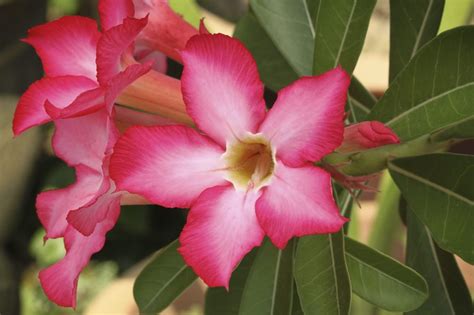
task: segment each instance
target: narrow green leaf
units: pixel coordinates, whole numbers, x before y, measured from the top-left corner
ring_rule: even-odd
[[[418,273],[386,255],[354,240],[347,238],[345,239],[346,253],[346,259],[350,276],[353,291],[362,298],[375,305],[386,310],[397,312],[406,312],[417,308],[428,298],[428,290],[426,282]]]
[[[261,26],[254,15],[249,12],[239,21],[234,32],[234,36],[243,42],[245,46],[249,49],[256,60],[259,72],[262,80],[266,86],[275,91],[276,91],[296,80],[298,76],[278,50],[263,28]]]
[[[319,74],[341,65],[347,72],[351,73],[354,69],[362,49],[365,39],[371,15],[377,0],[317,0],[317,14],[315,20],[314,74]]]
[[[186,265],[181,256],[177,251],[179,244],[178,239],[165,248],[159,251],[156,255],[140,274],[136,279],[133,290],[135,300],[139,308],[141,313],[157,313],[163,310],[170,304],[188,287],[194,282],[197,277],[191,269]]]
[[[257,249],[255,249],[248,254],[247,254],[239,265],[237,269],[233,272],[229,287],[228,293],[225,288],[209,288],[206,293],[205,308],[204,315],[232,315],[239,314],[242,296],[246,281],[251,267],[254,261],[256,255]]]
[[[391,82],[396,76],[408,63],[419,49],[437,34],[443,11],[445,0],[390,0],[390,72],[389,77]]]
[[[471,55],[474,50],[474,26],[468,26],[459,28],[443,33],[427,44],[418,52],[396,78],[391,85],[384,96],[373,108],[370,118],[384,122],[395,131],[402,141],[410,140],[465,120],[474,117],[474,108],[469,100],[474,99],[474,60]]]
[[[372,108],[375,104],[377,100],[362,84],[355,76],[353,76],[351,82],[349,89],[348,106],[347,110],[351,112],[350,120],[354,123],[366,120],[366,119]]]
[[[300,75],[310,75],[312,74],[315,31],[313,22],[316,14],[315,4],[317,0],[281,0],[277,1],[271,0],[251,0],[250,3],[252,9],[260,23],[294,71]]]
[[[412,211],[408,209],[407,214],[407,254],[406,263],[424,276],[428,283],[430,292],[428,300],[419,308],[407,314],[410,315],[441,314],[445,315],[466,314],[472,314],[472,308],[470,295],[468,289],[453,255],[439,248],[432,239],[428,230]]]
[[[243,291],[241,304],[238,314],[246,314],[250,315],[259,314],[289,314],[292,308],[293,302],[293,293],[291,289],[293,286],[293,264],[294,246],[295,240],[290,241],[284,250],[280,250],[274,246],[267,238],[258,251],[257,255],[251,268]]]
[[[437,243],[444,249],[458,255],[471,264],[474,263],[474,240],[471,227],[474,226],[474,186],[471,181],[474,176],[474,156],[455,154],[431,154],[422,156],[397,159],[389,162],[389,169],[392,177],[401,191],[409,206],[423,223],[428,227]]]
[[[474,117],[472,117],[448,127],[434,134],[432,138],[435,141],[444,141],[452,139],[469,139],[474,138]]]
[[[301,303],[302,308],[305,314],[329,314],[336,315],[349,314],[351,299],[351,287],[344,255],[344,239],[341,231],[334,234],[307,236],[299,239],[297,247],[294,274]]]

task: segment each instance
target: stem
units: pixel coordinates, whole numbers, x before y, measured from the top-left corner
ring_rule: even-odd
[[[393,181],[389,173],[385,171],[382,177],[382,181],[380,187],[380,192],[377,197],[377,201],[378,209],[368,241],[368,245],[389,255],[395,238],[397,235],[398,228],[400,227],[400,222],[398,213],[399,201],[401,194],[399,190]]]
[[[452,140],[438,142],[434,141],[430,135],[425,135],[414,140],[400,144],[388,145],[359,152],[344,154],[335,152],[325,157],[324,162],[334,165],[342,165],[337,169],[346,175],[353,176],[359,176],[371,174],[381,171],[386,168],[389,160],[395,158],[406,157],[445,151],[456,141]]]

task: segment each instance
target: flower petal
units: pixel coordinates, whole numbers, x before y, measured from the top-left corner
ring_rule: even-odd
[[[117,132],[110,117],[105,109],[103,109],[92,114],[84,116],[66,119],[60,119],[55,121],[55,127],[56,127],[52,141],[52,145],[55,153],[58,157],[65,161],[69,166],[84,165],[98,171],[102,170],[103,161],[105,157],[111,149],[110,147],[115,141],[117,136]]]
[[[33,83],[23,95],[20,99],[14,116],[13,127],[14,134],[18,135],[27,129],[51,121],[50,117],[45,110],[44,105],[46,100],[50,101],[60,108],[64,108],[73,102],[81,93],[97,87],[97,83],[85,77],[79,76],[63,76],[51,78],[46,77]]]
[[[181,58],[179,52],[184,49],[187,42],[191,37],[198,34],[198,31],[170,8],[167,0],[135,0],[136,18],[142,17],[148,14],[149,22],[143,31],[139,36],[140,41],[150,48],[162,52],[166,55],[175,60],[181,63]]]
[[[39,277],[42,286],[45,293],[50,300],[63,307],[76,307],[76,295],[78,279],[80,273],[90,261],[91,256],[101,250],[104,245],[106,233],[114,227],[120,212],[120,198],[116,196],[110,196],[110,209],[105,220],[98,224],[94,232],[89,236],[85,236],[76,230],[71,226],[69,226],[64,236],[64,240],[67,253],[63,259],[41,271]]]
[[[123,23],[123,20],[128,17],[134,17],[134,5],[132,0],[99,0],[98,7],[102,30],[105,31],[109,30],[111,28]]]
[[[116,207],[116,203],[111,201],[111,199],[115,199],[119,197],[119,193],[113,194],[116,189],[115,185],[111,181],[109,191],[98,198],[93,203],[80,208],[69,212],[67,216],[67,221],[78,231],[83,235],[88,236],[92,234],[99,223],[106,219],[107,214],[112,211],[111,207]]]
[[[191,38],[182,54],[184,69],[182,77],[182,90],[188,113],[194,120],[199,128],[225,148],[226,142],[242,137],[246,132],[256,132],[259,125],[265,116],[265,106],[263,98],[263,85],[259,78],[255,61],[245,47],[237,40],[221,34],[215,35],[199,35]]]
[[[124,68],[123,62],[124,54],[132,54],[132,45],[138,35],[143,29],[147,23],[147,17],[140,19],[126,18],[123,23],[112,28],[105,32],[104,32],[97,45],[97,76],[98,80],[101,85],[107,85],[110,80]]]
[[[263,188],[263,192],[256,204],[256,211],[259,222],[265,232],[276,246],[282,249],[292,237],[316,234],[332,233],[340,230],[347,219],[341,216],[332,195],[331,180],[330,175],[325,171],[319,168],[311,166],[305,166],[298,168],[292,168],[285,166],[282,162],[277,162],[275,173],[269,186]]]
[[[247,191],[237,191],[231,185],[214,187],[204,191],[199,197],[188,214],[187,222],[179,238],[181,246],[178,250],[186,262],[210,287],[223,286],[228,288],[231,274],[245,255],[253,248],[261,244],[264,234],[257,221],[255,213],[255,202],[260,195],[258,191],[251,190]]]
[[[221,157],[224,152],[219,146],[193,129],[182,126],[160,126],[148,127],[136,126],[126,131],[116,144],[111,160],[110,173],[118,188],[129,192],[139,194],[153,202],[170,208],[175,207],[189,208],[201,192],[207,188],[226,183],[224,179],[224,162]]]
[[[68,225],[66,218],[70,210],[77,209],[93,201],[101,194],[103,190],[109,188],[104,186],[103,174],[84,165],[78,165],[76,168],[76,181],[68,187],[62,189],[52,190],[40,193],[36,200],[36,204],[37,214],[42,224],[46,231],[46,238],[55,238],[63,236]]]
[[[34,27],[28,31],[28,36],[24,41],[33,46],[41,59],[46,76],[59,76],[70,75],[85,76],[92,80],[96,79],[96,48],[100,35],[95,20],[89,18],[78,16],[67,16],[45,24]]]
[[[336,150],[339,152],[346,153],[364,150],[390,144],[400,143],[398,136],[388,127],[382,123],[377,121],[367,121],[347,126],[344,130],[344,139],[342,145]]]
[[[344,118],[344,109],[350,78],[340,67],[319,76],[301,78],[279,92],[278,97],[272,109],[268,112],[267,117],[260,128],[260,132],[264,133],[270,140],[277,153],[277,157],[281,159],[289,166],[300,166],[309,161],[317,161],[337,148],[341,143],[343,138]]]

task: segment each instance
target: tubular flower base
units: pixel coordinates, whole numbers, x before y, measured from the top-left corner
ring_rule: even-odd
[[[142,195],[148,200],[167,207],[190,207],[187,223],[180,237],[181,246],[179,250],[186,262],[210,286],[228,286],[231,274],[241,260],[252,248],[261,244],[264,235],[268,235],[276,246],[283,249],[291,237],[339,231],[347,219],[340,215],[332,195],[330,175],[325,170],[311,165],[341,145],[343,138],[344,107],[350,78],[342,69],[338,68],[316,77],[304,77],[279,92],[277,100],[272,109],[266,112],[263,96],[263,85],[259,78],[255,62],[249,53],[239,41],[223,35],[198,35],[190,39],[181,55],[184,65],[182,88],[187,111],[201,132],[184,126],[131,127],[118,141],[111,160],[110,172],[119,189]]]
[[[103,32],[99,32],[95,20],[77,16],[67,17],[30,29],[26,41],[35,48],[42,61],[46,76],[30,86],[20,99],[14,118],[13,131],[16,136],[31,127],[53,121],[56,127],[52,142],[54,153],[76,171],[76,182],[66,188],[42,192],[37,199],[37,214],[46,231],[45,239],[63,237],[67,253],[63,259],[42,271],[39,276],[43,288],[49,299],[62,306],[76,307],[76,291],[79,274],[89,261],[91,256],[103,248],[106,233],[113,228],[120,212],[120,203],[143,203],[144,199],[118,190],[109,175],[109,161],[120,132],[115,125],[115,103],[117,98],[123,95],[131,96],[136,91],[142,100],[154,99],[150,106],[164,109],[158,112],[185,123],[190,121],[183,118],[184,106],[178,81],[154,70],[164,70],[165,55],[143,50],[156,48],[143,43],[139,36],[149,27],[155,30],[163,26],[165,30],[174,27],[166,23],[177,23],[189,30],[188,26],[178,15],[172,20],[153,21],[152,25],[147,24],[147,17],[134,18],[134,2],[128,1],[113,1],[116,6],[110,7],[110,1],[101,0],[100,4]],[[182,48],[190,35],[179,34],[179,40],[164,39],[171,42],[160,44],[172,50]],[[166,3],[161,0],[158,7],[150,6],[150,10],[165,10]],[[148,11],[149,16],[160,14]],[[156,123],[157,119],[151,119],[149,123]],[[172,14],[168,7],[167,16]],[[141,8],[140,1],[135,2]],[[151,93],[144,93],[147,88]],[[140,86],[145,82],[145,88]]]

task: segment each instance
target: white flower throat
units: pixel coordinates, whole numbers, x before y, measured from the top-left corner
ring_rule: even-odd
[[[236,188],[240,188],[245,190],[250,189],[258,189],[266,185],[272,177],[275,167],[274,153],[269,142],[260,134],[251,134],[246,137],[235,142],[227,147],[224,157],[226,165],[228,179],[233,183]]]

